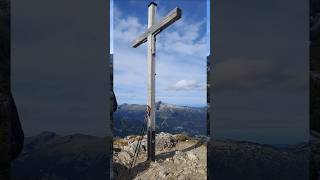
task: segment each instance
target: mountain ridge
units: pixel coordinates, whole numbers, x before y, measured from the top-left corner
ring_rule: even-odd
[[[205,135],[206,131],[206,119],[207,107],[196,107],[182,106],[165,103],[158,101],[155,106],[156,106],[156,131],[160,132],[177,133],[184,133],[192,136],[199,135]],[[133,134],[139,134],[141,127],[146,124],[144,121],[146,113],[146,105],[124,103],[119,105],[117,110],[114,114],[114,136],[124,137]]]

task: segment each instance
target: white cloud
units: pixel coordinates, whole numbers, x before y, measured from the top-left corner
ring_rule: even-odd
[[[172,29],[169,31],[164,31],[163,34],[159,34],[159,39],[158,46],[166,52],[169,53],[175,53],[191,55],[197,57],[201,58],[205,58],[208,54],[207,49],[206,37],[205,32],[201,32],[200,30],[205,27],[206,21],[202,21],[198,22],[184,19],[180,19],[177,23],[173,25]]]
[[[195,80],[181,80],[177,81],[174,85],[169,87],[168,89],[170,90],[174,90],[178,91],[183,90],[195,90],[201,88],[201,84],[200,86]]]
[[[137,17],[133,16],[126,16],[116,4],[115,3],[113,7],[114,19],[113,18],[114,25],[113,36],[115,44],[121,43],[130,46],[132,41],[146,30],[146,24],[141,23]]]
[[[114,30],[114,39],[116,42],[119,41],[126,43],[129,45],[130,45],[132,41],[140,35],[145,30],[145,26],[140,23],[137,17],[129,16],[126,18],[115,19]]]

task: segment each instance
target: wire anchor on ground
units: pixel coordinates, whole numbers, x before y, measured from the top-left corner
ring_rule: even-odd
[[[137,158],[138,158],[139,152],[141,145],[141,143],[145,134],[145,130],[147,125],[147,121],[149,113],[148,112],[149,109],[147,109],[146,114],[144,120],[144,122],[141,128],[140,133],[140,134],[137,145],[136,145],[132,161],[130,165],[130,171],[131,169],[131,168],[135,166]]]

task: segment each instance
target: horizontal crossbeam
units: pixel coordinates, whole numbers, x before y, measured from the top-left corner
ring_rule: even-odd
[[[181,10],[180,8],[176,8],[171,11],[170,11],[166,17],[161,20],[162,21],[154,25],[147,29],[147,31],[145,32],[140,36],[136,39],[134,41],[132,47],[136,48],[137,47],[147,41],[147,37],[149,34],[156,35],[173,23],[179,19],[181,18]]]

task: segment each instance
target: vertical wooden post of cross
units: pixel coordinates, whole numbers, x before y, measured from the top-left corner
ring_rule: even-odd
[[[148,6],[148,27],[147,31],[142,34],[142,35],[135,39],[133,43],[133,47],[135,48],[144,43],[147,42],[148,48],[148,52],[147,56],[148,60],[148,91],[147,93],[148,99],[147,103],[148,107],[147,138],[148,136],[147,146],[148,156],[148,160],[155,161],[155,59],[156,51],[155,47],[156,35],[176,21],[181,18],[181,9],[177,8],[173,9],[170,13],[159,22],[155,24],[155,19],[157,3],[151,2]]]
[[[147,56],[148,60],[147,59],[148,65],[148,102],[147,104],[150,108],[150,114],[148,117],[148,126],[147,124],[148,130],[147,134],[148,140],[148,160],[154,161],[155,159],[155,36],[152,34],[148,34],[147,40],[148,44]],[[148,28],[155,24],[155,20],[156,6],[158,6],[154,3],[150,3],[148,7]]]

